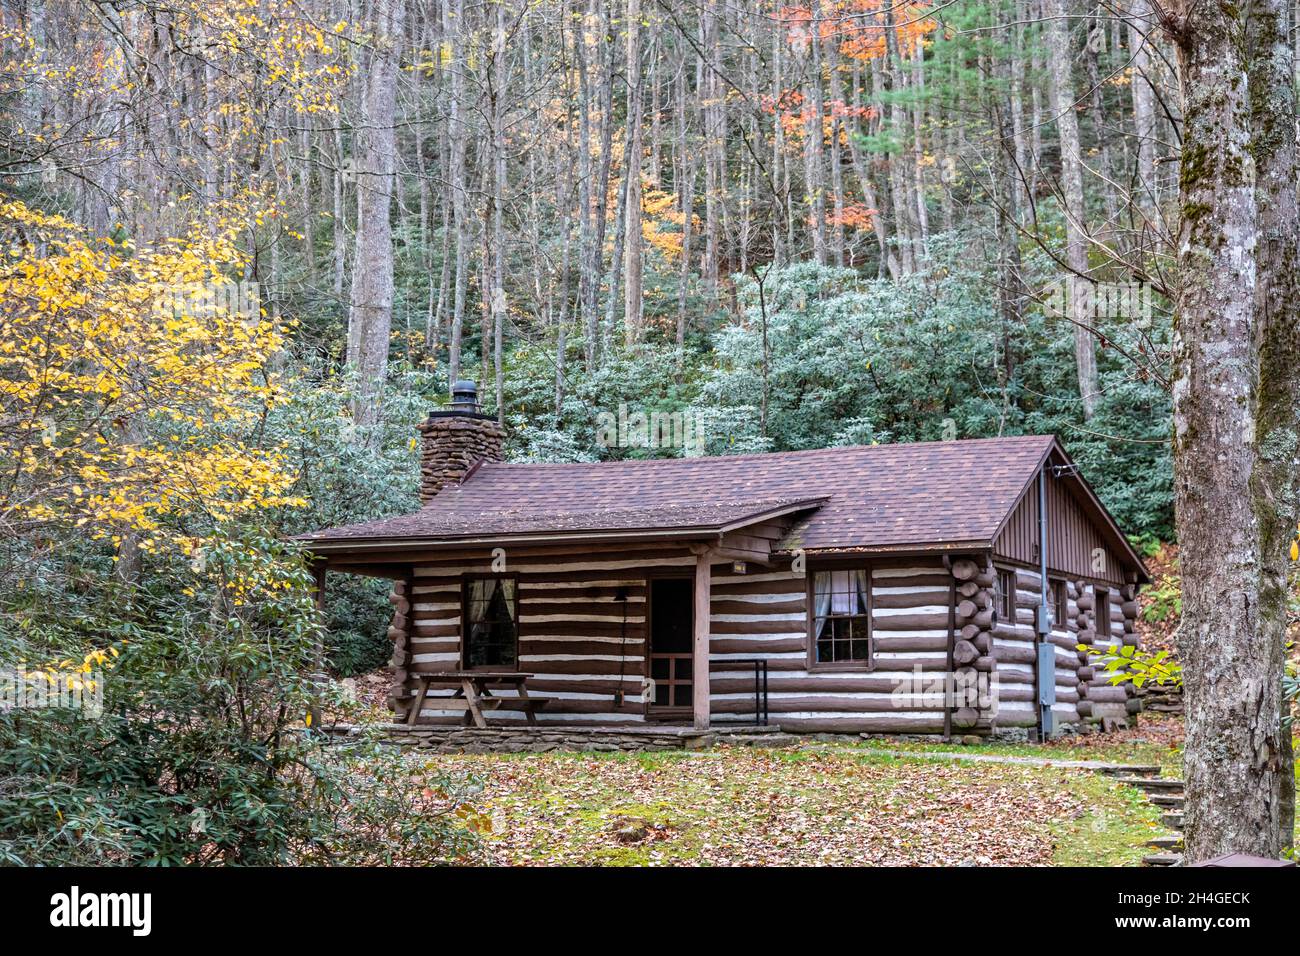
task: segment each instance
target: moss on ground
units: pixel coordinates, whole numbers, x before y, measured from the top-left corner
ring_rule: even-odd
[[[1134,865],[1146,851],[1144,842],[1159,830],[1158,813],[1139,793],[1096,774],[1062,768],[882,756],[814,744],[790,749],[723,748],[709,751],[608,754],[469,755],[437,758],[441,769],[471,773],[486,781],[482,807],[494,823],[486,842],[491,859],[511,865]]]

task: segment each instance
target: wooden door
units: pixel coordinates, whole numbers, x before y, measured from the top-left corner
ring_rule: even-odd
[[[673,717],[691,714],[692,707],[694,583],[691,577],[651,577],[648,582],[648,605],[649,675],[653,682],[653,690],[647,701],[647,713],[659,717]]]

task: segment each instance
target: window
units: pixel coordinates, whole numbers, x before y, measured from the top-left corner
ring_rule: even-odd
[[[862,569],[815,571],[812,582],[810,618],[812,627],[811,664],[869,665],[871,658],[870,633],[870,610],[867,571]]]
[[[1108,590],[1098,588],[1095,593],[1096,597],[1096,618],[1094,626],[1099,643],[1111,637],[1110,594]]]
[[[517,582],[515,578],[499,577],[476,577],[466,579],[463,597],[464,617],[463,632],[464,638],[463,659],[467,669],[512,668],[517,667]]]
[[[1009,623],[1015,624],[1016,575],[1014,570],[1004,569],[997,569],[997,575],[995,597],[995,606],[998,620]]]
[[[1058,629],[1064,630],[1068,628],[1068,590],[1066,582],[1062,580],[1056,579],[1050,581],[1051,587],[1052,606],[1053,614],[1053,625]]]

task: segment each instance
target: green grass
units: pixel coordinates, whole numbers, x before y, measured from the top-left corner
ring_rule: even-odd
[[[1147,800],[1145,794],[1137,789],[1121,785],[1101,775],[1092,775],[1078,780],[1077,785],[1083,792],[1092,794],[1094,809],[1079,819],[1053,821],[1049,827],[1057,843],[1051,859],[1054,866],[1138,866],[1144,856],[1155,851],[1146,847],[1146,841],[1153,837],[1172,832],[1160,821],[1161,811]]]
[[[948,752],[1027,757],[1052,760],[1092,760],[1123,764],[1160,766],[1164,776],[1178,776],[1181,771],[1181,748],[1174,749],[1164,744],[1144,742],[1119,743],[1108,745],[1077,745],[1064,742],[1045,745],[1022,743],[989,743],[962,745],[951,743],[881,739],[856,741],[853,745],[868,749],[884,749],[911,752]]]

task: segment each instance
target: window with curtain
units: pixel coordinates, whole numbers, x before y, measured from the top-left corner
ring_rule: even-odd
[[[811,612],[813,635],[811,658],[813,664],[869,664],[871,659],[870,626],[870,609],[867,571],[862,569],[816,571],[813,575],[812,604]]]
[[[468,668],[515,668],[517,664],[517,582],[514,578],[498,577],[467,578],[464,595],[464,665]]]

